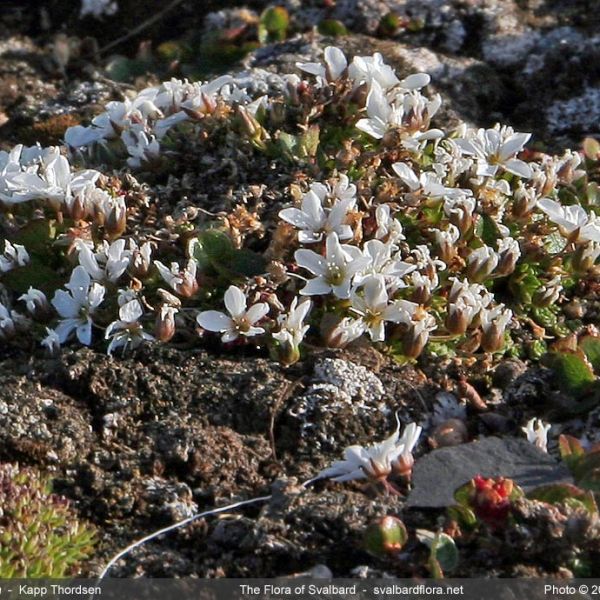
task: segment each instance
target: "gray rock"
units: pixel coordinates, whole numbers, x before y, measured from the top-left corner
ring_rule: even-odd
[[[559,464],[550,456],[523,439],[487,437],[468,444],[434,450],[416,462],[413,472],[413,489],[407,500],[406,507],[429,508],[440,508],[454,504],[453,491],[479,474],[486,477],[503,476],[512,479],[526,491],[542,485],[565,482],[572,482],[569,472],[565,466]]]

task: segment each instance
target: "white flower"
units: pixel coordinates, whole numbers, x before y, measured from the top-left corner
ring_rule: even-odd
[[[7,340],[12,338],[16,333],[16,324],[14,319],[15,315],[14,311],[10,311],[1,301],[0,304],[0,340]]]
[[[25,301],[27,310],[31,315],[35,316],[37,315],[42,316],[47,315],[50,309],[48,301],[44,293],[41,291],[30,286],[27,292],[19,297],[19,301]]]
[[[464,195],[459,195],[444,198],[444,211],[453,225],[457,227],[461,234],[467,233],[473,224],[473,216],[476,206],[476,201],[472,196]]]
[[[360,286],[367,279],[374,276],[383,276],[388,289],[395,290],[407,286],[402,278],[416,269],[415,265],[410,264],[404,261],[396,255],[391,254],[395,248],[391,243],[385,243],[377,239],[373,239],[364,243],[363,248],[363,255],[365,259],[365,265],[361,271],[355,277],[353,282],[355,286]]]
[[[42,346],[46,347],[49,354],[53,355],[57,353],[60,348],[60,340],[59,336],[56,331],[50,328],[46,327],[46,331],[47,335],[41,342]]]
[[[137,242],[133,239],[129,239],[129,250],[131,254],[130,264],[136,276],[143,277],[148,274],[151,264],[151,258],[153,247],[150,242],[145,242],[138,246]]]
[[[340,348],[344,348],[353,341],[359,338],[366,330],[366,325],[362,319],[352,319],[349,317],[345,317],[327,334],[327,345],[331,347]]]
[[[459,146],[463,153],[468,156],[473,156],[477,162],[477,175],[486,176],[494,176],[500,167],[511,173],[526,179],[533,177],[533,171],[529,165],[521,160],[513,157],[522,150],[531,137],[531,133],[516,133],[511,127],[498,125],[491,129],[480,129],[468,132],[468,137],[455,139],[454,143]]]
[[[366,262],[359,249],[352,246],[340,244],[337,234],[332,232],[326,237],[326,256],[324,257],[311,250],[303,249],[297,250],[294,256],[297,264],[317,276],[308,281],[299,294],[306,295],[323,295],[332,293],[340,299],[349,299],[352,277],[365,266]]]
[[[347,60],[343,52],[337,47],[327,46],[324,51],[324,58],[325,64],[317,63],[296,63],[297,67],[306,72],[316,76],[321,83],[328,81],[333,82],[338,80],[346,70],[348,65]]]
[[[90,276],[83,266],[77,266],[73,271],[69,281],[65,286],[69,291],[57,290],[52,300],[52,304],[62,318],[55,330],[62,345],[74,330],[80,343],[90,346],[92,337],[92,316],[95,310],[103,300],[106,288],[98,283],[92,283]]]
[[[291,304],[288,312],[279,316],[277,320],[280,330],[272,334],[274,339],[278,340],[282,344],[287,344],[293,348],[297,348],[303,339],[310,326],[303,323],[312,306],[312,302],[306,298],[299,304],[296,296]]]
[[[538,201],[538,206],[548,217],[551,221],[560,227],[565,237],[574,237],[574,241],[589,241],[600,242],[600,222],[592,215],[588,215],[584,208],[578,205],[564,206],[557,202],[547,198],[543,198]]]
[[[403,232],[401,223],[391,215],[391,207],[387,204],[381,204],[376,207],[375,214],[377,229],[374,236],[378,239],[383,240],[387,238],[390,243],[394,243],[405,239]]]
[[[24,246],[17,244],[13,244],[9,241],[5,239],[4,242],[4,253],[0,257],[0,273],[5,273],[17,267],[22,267],[28,264],[30,259],[29,255]]]
[[[397,163],[392,164],[392,168],[398,176],[402,180],[412,193],[420,192],[425,196],[432,198],[452,198],[470,194],[470,190],[464,190],[460,188],[451,188],[444,186],[439,176],[431,172],[422,172],[419,177],[406,163]]]
[[[428,129],[431,117],[435,114],[441,105],[441,99],[438,94],[429,101],[418,92],[399,93],[390,101],[377,81],[373,81],[371,89],[367,97],[366,107],[367,117],[359,120],[356,124],[357,128],[363,131],[376,139],[382,139],[389,130],[396,129],[400,134],[401,144],[410,151],[417,151],[422,143],[431,140],[441,139],[445,134],[439,129]]]
[[[377,52],[370,56],[355,56],[348,70],[349,77],[353,80],[356,87],[365,82],[370,88],[374,82],[384,90],[385,90],[400,83],[394,72],[393,68],[384,63],[382,55]],[[428,76],[423,74],[418,74],[415,79],[406,78],[407,85],[415,85],[421,88],[429,82]]]
[[[248,308],[245,294],[237,287],[232,285],[225,291],[224,302],[229,315],[215,310],[203,311],[197,317],[198,324],[203,328],[209,331],[222,333],[222,341],[226,343],[233,341],[240,336],[250,337],[264,333],[264,328],[255,326],[269,311],[268,303],[257,303]]]
[[[127,164],[133,168],[139,168],[145,163],[153,161],[160,156],[160,144],[153,135],[147,135],[139,126],[123,131],[121,137],[124,143],[130,156],[127,160]]]
[[[78,257],[80,263],[94,280],[102,282],[107,281],[114,283],[121,277],[128,267],[131,259],[131,251],[126,248],[126,240],[122,239],[118,239],[111,244],[105,240],[103,243],[101,252],[94,254],[87,244],[80,242],[78,246],[79,253]]]
[[[144,341],[152,340],[153,336],[145,332],[139,320],[143,315],[143,309],[139,300],[135,298],[127,301],[120,306],[119,313],[119,319],[111,323],[107,328],[105,334],[105,339],[111,339],[107,349],[107,354],[111,355],[117,348],[122,347],[124,352],[129,346],[132,350],[137,347]]]
[[[355,445],[346,448],[344,452],[344,459],[340,461],[335,461],[332,466],[323,470],[318,474],[318,478],[332,478],[333,481],[342,482],[369,478],[378,481],[383,481],[390,475],[392,468],[392,463],[405,453],[411,453],[422,429],[414,424],[410,424],[406,429],[401,439],[399,439],[400,423],[399,422],[394,433],[383,442],[366,447]]]
[[[313,184],[310,189],[303,197],[300,209],[293,207],[284,209],[279,212],[279,218],[293,225],[299,229],[298,239],[302,244],[319,242],[327,233],[335,232],[341,240],[351,239],[354,235],[351,227],[346,223],[348,212],[355,207],[356,186],[348,184],[348,178],[342,175],[339,182],[333,191],[336,196],[343,199],[336,199],[330,209],[323,207],[323,203],[329,193],[329,189],[324,185],[317,183]]]
[[[526,426],[521,428],[526,435],[529,442],[533,444],[544,452],[547,452],[547,436],[552,424],[545,424],[541,419],[533,418],[527,422]]]
[[[164,281],[176,292],[182,296],[187,297],[191,297],[198,291],[199,285],[196,277],[198,264],[194,258],[188,260],[188,261],[183,271],[176,262],[171,263],[171,268],[166,267],[161,261],[155,261],[154,263]]]
[[[422,428],[415,423],[410,423],[405,429],[401,437],[398,442],[398,447],[402,447],[402,451],[392,465],[394,471],[410,480],[412,473],[412,469],[414,462],[413,454],[412,453],[422,432]]]
[[[385,321],[397,323],[406,322],[411,319],[400,302],[391,302],[386,289],[384,279],[380,277],[370,277],[364,282],[361,294],[354,290],[351,297],[351,310],[361,317],[372,341],[379,342],[385,340]]]
[[[367,118],[360,119],[356,124],[356,127],[376,139],[382,139],[388,130],[393,127],[401,127],[404,114],[403,108],[391,104],[387,99],[381,86],[375,80],[367,97],[366,109],[367,113]]]
[[[36,146],[29,148],[18,145],[9,153],[4,155],[4,159],[0,163],[0,200],[9,205],[34,200],[45,200],[54,208],[58,210],[63,202],[75,195],[89,183],[94,183],[99,176],[99,172],[91,170],[72,172],[67,159],[61,155],[58,147],[43,148]]]

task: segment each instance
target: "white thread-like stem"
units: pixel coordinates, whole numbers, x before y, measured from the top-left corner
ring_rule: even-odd
[[[174,524],[154,532],[134,542],[121,551],[112,558],[98,577],[98,581],[102,580],[116,562],[140,546],[164,534],[184,526],[198,519],[255,503],[267,501],[271,499],[272,495],[268,495],[247,500],[241,501],[225,506],[202,512],[187,518]]]

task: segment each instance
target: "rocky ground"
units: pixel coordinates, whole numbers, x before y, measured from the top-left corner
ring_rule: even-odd
[[[550,415],[556,429],[592,439],[597,435],[600,413],[564,417],[569,399],[561,395],[549,371],[514,359],[488,371],[485,365],[465,365],[451,360],[405,367],[372,348],[318,352],[287,370],[258,352],[236,355],[150,346],[125,359],[110,358],[87,349],[65,350],[58,359],[46,359],[40,351],[0,350],[0,460],[39,466],[54,474],[57,490],[73,500],[80,514],[101,529],[101,545],[85,572],[97,574],[111,555],[137,537],[201,510],[273,492],[271,502],[206,520],[145,546],[115,568],[114,575],[262,577],[299,573],[324,564],[335,576],[426,575],[426,548],[411,537],[404,559],[377,559],[367,554],[361,541],[367,524],[386,514],[400,516],[409,528],[435,529],[444,520],[441,505],[424,501],[416,473],[414,493],[422,500],[377,494],[359,485],[317,484],[304,490],[300,485],[340,456],[347,445],[383,439],[395,428],[394,416],[421,423],[427,430],[416,456],[436,445],[450,446],[483,437],[524,438],[519,428],[528,417]],[[535,143],[544,148],[578,147],[584,135],[600,134],[600,91],[598,14],[590,11],[590,3],[543,0],[349,0],[333,2],[287,0],[296,37],[252,51],[231,70],[263,69],[273,73],[293,71],[295,62],[316,56],[328,41],[312,29],[325,19],[338,19],[350,30],[335,42],[350,54],[379,52],[402,73],[427,71],[452,108],[441,117],[446,125],[457,117],[482,126],[502,121],[534,133]],[[157,77],[151,73],[115,83],[103,70],[112,51],[133,56],[142,40],[162,41],[208,23],[232,24],[240,15],[224,10],[208,16],[193,10],[194,2],[183,2],[157,24],[106,52],[97,52],[139,22],[139,2],[122,0],[123,15],[115,26],[107,19],[98,23],[90,40],[91,20],[77,20],[77,2],[49,2],[44,9],[24,11],[17,2],[0,16],[0,148],[19,143],[58,143],[66,127],[97,113],[103,103]],[[597,523],[565,536],[568,514],[530,516],[530,527],[494,537],[486,548],[465,539],[455,576],[570,575],[567,565],[579,546],[600,554]],[[381,16],[392,12],[398,16],[400,24],[391,31],[382,26]],[[546,460],[549,482],[569,476]],[[459,420],[448,433],[435,428],[451,418]],[[262,71],[256,85],[277,85]],[[262,1],[247,4],[260,11]],[[473,390],[464,388],[465,375]]]

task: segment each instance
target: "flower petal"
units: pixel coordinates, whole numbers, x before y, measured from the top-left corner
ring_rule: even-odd
[[[215,332],[220,332],[233,329],[234,325],[233,320],[228,316],[221,312],[213,310],[205,311],[198,314],[196,319],[198,324],[204,329]]]
[[[224,294],[224,303],[226,308],[233,318],[239,317],[245,312],[247,303],[245,295],[238,287],[231,285]]]

